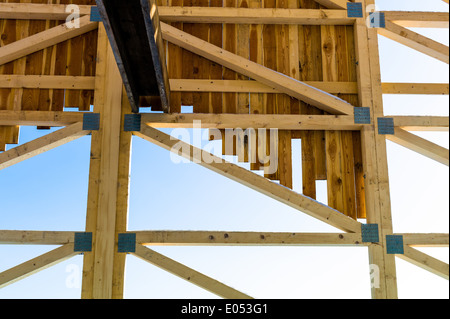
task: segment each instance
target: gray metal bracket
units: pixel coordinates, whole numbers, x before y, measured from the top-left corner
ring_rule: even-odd
[[[358,2],[348,2],[347,5],[347,16],[350,18],[363,18],[363,8],[362,3]]]
[[[74,240],[74,251],[77,252],[91,252],[92,250],[92,233],[90,232],[84,232],[82,233],[75,233]]]
[[[401,235],[387,235],[386,238],[386,244],[387,254],[404,254],[404,247],[403,236]]]
[[[378,118],[378,133],[381,135],[395,135],[394,120],[393,118]]]
[[[371,124],[371,120],[370,109],[369,107],[355,107],[354,110],[354,114],[355,124]]]
[[[362,224],[361,226],[362,238],[362,242],[367,243],[376,243],[380,241],[379,238],[379,229],[378,224]]]
[[[132,253],[136,251],[136,234],[134,233],[122,233],[118,235],[118,252],[121,253]]]
[[[83,130],[91,130],[89,131],[95,130],[99,130],[100,126],[100,114],[98,113],[84,113],[83,116]]]

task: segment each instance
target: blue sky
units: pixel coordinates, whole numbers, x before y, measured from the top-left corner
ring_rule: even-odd
[[[336,232],[333,228],[195,164],[172,164],[167,151],[134,136],[132,158],[129,230],[201,230],[307,232]],[[367,248],[281,247],[156,247],[155,250],[254,297],[261,298],[370,298],[370,284]],[[89,166],[90,137],[84,137],[75,141],[4,170],[0,171],[0,228],[20,230],[60,230],[83,231],[85,227],[86,202]],[[448,232],[449,190],[449,172],[447,167],[388,141],[388,153],[394,232]],[[380,36],[380,51],[383,82],[427,82],[448,83],[448,65],[423,55]],[[216,296],[129,255],[127,260],[125,298],[216,298]],[[0,290],[0,298],[79,298],[82,257],[78,256]],[[448,281],[396,258],[399,298],[449,298]],[[399,96],[385,95],[385,115],[449,115],[448,96]],[[46,246],[0,246],[0,272],[54,248]],[[413,0],[395,1],[379,0],[378,5],[381,10],[401,10],[448,11],[448,5],[441,0],[425,1]],[[293,142],[294,171],[294,190],[301,191],[301,172],[300,141]],[[448,30],[421,29],[416,31],[448,45]],[[19,143],[24,143],[49,132],[23,126]],[[449,144],[448,133],[421,133],[420,135],[448,148]],[[424,251],[448,263],[448,248],[437,248]],[[320,181],[318,199],[326,204],[326,185]]]

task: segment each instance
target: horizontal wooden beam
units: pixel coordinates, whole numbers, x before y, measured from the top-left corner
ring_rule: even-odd
[[[74,240],[74,232],[64,231],[28,231],[6,230],[0,230],[0,244],[9,245],[17,244],[38,245],[61,245],[73,242]]]
[[[416,249],[412,248],[408,246],[404,246],[404,254],[395,255],[399,258],[409,262],[419,267],[437,275],[445,279],[449,280],[449,264],[448,264],[426,254]]]
[[[417,94],[424,95],[449,95],[449,84],[443,83],[386,83],[382,83],[382,88],[383,94],[408,94],[413,95]]]
[[[224,176],[242,184],[283,203],[291,207],[307,214],[328,224],[346,232],[357,233],[361,233],[361,224],[353,219],[326,205],[320,203],[306,196],[295,192],[290,189],[275,183],[259,175],[245,169],[237,165],[227,162],[220,158],[170,136],[158,130],[145,125],[140,132],[134,132],[135,135],[142,138],[163,148],[186,158],[189,160],[197,162],[202,166]],[[178,151],[182,149],[182,154]],[[206,157],[209,161],[204,161]]]
[[[91,132],[83,130],[83,123],[76,123],[39,138],[32,141],[16,147],[0,154],[0,170],[4,169],[25,160],[38,155],[62,145],[86,135]]]
[[[74,252],[74,243],[70,243],[65,245],[19,265],[10,269],[0,273],[0,289],[11,284],[27,277],[38,272],[70,258],[74,256],[79,254],[79,252]]]
[[[170,7],[160,6],[158,9],[162,22],[174,22],[206,23],[247,24],[287,24],[310,25],[351,25],[355,23],[355,18],[347,18],[347,11],[339,10],[294,9],[268,8],[237,8],[215,7]]]
[[[409,131],[432,131],[449,132],[449,117],[439,116],[385,116],[394,119],[394,125],[404,130]]]
[[[362,243],[362,239],[361,234],[351,233],[288,233],[254,232],[237,232],[215,231],[136,231],[136,238],[137,242],[146,246],[363,246],[370,243]]]
[[[318,3],[328,8],[339,9],[347,9],[347,5],[348,1],[346,0],[314,0]]]
[[[390,39],[398,42],[402,44],[439,60],[448,64],[449,62],[449,47],[438,42],[428,38],[408,29],[401,26],[390,21],[386,21],[386,26],[383,28],[377,28],[378,33]]]
[[[73,12],[66,6],[68,5],[58,4],[14,3],[0,3],[0,19],[13,19],[36,20],[64,20]],[[86,15],[90,15],[91,9],[91,5],[77,5],[79,9],[80,16]]]
[[[64,24],[52,28],[38,33],[7,45],[0,48],[0,65],[2,65],[43,49],[67,40],[91,31],[98,27],[98,22],[90,22],[90,16],[84,16],[79,19],[79,28],[69,28]]]
[[[31,126],[37,126],[56,127],[67,126],[79,122],[83,122],[83,113],[79,112],[65,112],[43,111],[12,111],[0,110],[0,126],[12,126],[16,125]]]
[[[408,233],[406,234],[396,234],[398,235],[402,235],[404,244],[413,247],[449,247],[449,234],[432,233],[428,234],[420,233]]]
[[[209,80],[187,79],[170,79],[170,86],[172,91],[185,92],[231,92],[254,93],[281,93],[281,92],[271,87],[256,81],[242,80]],[[310,81],[305,81],[304,83],[323,91],[333,94],[357,94],[358,90],[356,82],[332,82]]]
[[[428,12],[406,11],[384,11],[385,16],[386,20],[389,20],[403,27],[410,28],[449,28],[449,16],[448,12]]]
[[[429,141],[418,136],[397,127],[396,126],[394,135],[386,135],[387,139],[400,145],[416,152],[432,159],[449,167],[449,150],[436,144]]]
[[[212,293],[224,298],[231,299],[252,299],[251,297],[203,274],[150,249],[139,244],[136,244],[136,251],[131,254],[164,270],[202,288],[211,292]]]
[[[332,114],[353,114],[354,109],[352,105],[341,99],[328,93],[317,89],[299,81],[246,59],[200,39],[178,29],[161,22],[163,38],[168,41],[185,49],[201,56],[251,78],[307,103],[317,107]]]
[[[0,88],[13,88],[36,89],[62,89],[85,90],[94,90],[95,86],[95,77],[87,76],[62,76],[40,75],[0,75]]]
[[[355,124],[354,116],[340,115],[342,116],[328,115],[277,115],[255,114],[183,114],[169,114],[148,113],[140,115],[142,123],[157,128],[193,128],[194,121],[201,121],[201,128],[231,129],[264,128],[268,129],[272,128],[282,130],[351,130],[356,131],[362,129],[363,124]]]

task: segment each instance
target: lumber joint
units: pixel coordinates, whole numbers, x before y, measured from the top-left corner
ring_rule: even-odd
[[[387,254],[404,254],[404,245],[403,236],[401,235],[386,235],[386,248]]]
[[[81,233],[75,233],[74,236],[74,251],[83,253],[86,252],[91,252],[92,250],[92,232],[83,232]]]
[[[94,131],[98,131],[100,128],[100,114],[98,113],[87,113],[83,114],[83,130]]]
[[[365,243],[376,243],[380,241],[379,236],[379,225],[377,224],[362,224],[361,226],[362,242]]]
[[[118,236],[118,252],[121,253],[134,253],[136,250],[136,233],[120,233]]]
[[[124,119],[124,131],[127,132],[140,131],[141,129],[141,114],[125,114]]]

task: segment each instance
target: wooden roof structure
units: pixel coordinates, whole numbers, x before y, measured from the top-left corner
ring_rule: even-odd
[[[86,229],[81,233],[61,232],[0,230],[0,243],[35,243],[57,245],[61,247],[0,274],[0,288],[61,260],[84,253],[82,298],[123,298],[125,254],[131,253],[222,297],[240,299],[249,296],[151,250],[149,244],[214,245],[336,245],[367,246],[371,263],[380,267],[381,287],[372,289],[373,299],[397,299],[395,256],[409,261],[448,280],[449,265],[419,251],[416,246],[448,246],[449,234],[397,234],[393,232],[386,148],[387,139],[448,166],[450,151],[416,135],[410,131],[448,131],[449,118],[438,116],[388,116],[383,111],[383,94],[449,94],[449,83],[381,83],[378,34],[449,64],[449,47],[407,29],[411,27],[449,28],[448,12],[430,12],[372,11],[375,0],[150,0],[122,1],[123,8],[104,9],[118,1],[99,0],[98,9],[94,0],[53,0],[3,1],[0,5],[0,170],[90,133],[92,139]],[[341,234],[311,234],[207,232],[130,232],[126,230],[131,141],[133,134],[173,152],[177,142],[157,128],[192,128],[199,119],[203,128],[220,130],[213,138],[222,140],[224,155],[236,156],[240,162],[250,163],[251,172],[208,153],[210,163],[200,158],[201,165],[337,228]],[[43,137],[8,150],[5,145],[18,144],[20,126],[63,127]],[[302,140],[302,195],[293,191],[293,164],[291,145],[293,138]],[[148,5],[151,32],[140,23],[133,38],[130,30],[132,13],[119,15],[133,6],[138,10]],[[317,202],[316,184],[320,180],[327,182],[328,206]],[[273,146],[277,153],[277,169],[271,172],[267,152]],[[192,145],[182,144],[191,154],[186,157],[195,162],[195,154],[205,154]],[[180,113],[182,106],[193,106],[193,114]],[[277,129],[276,136],[257,129]],[[120,23],[128,28],[119,38]],[[154,113],[138,113],[148,106]],[[68,107],[77,108],[79,112],[63,111]],[[233,139],[226,134],[238,128]],[[133,47],[132,39],[144,41]],[[250,136],[247,129],[255,129],[255,134]],[[135,50],[147,44],[146,51]],[[263,177],[251,171],[264,171]],[[87,241],[89,248],[79,248]]]

